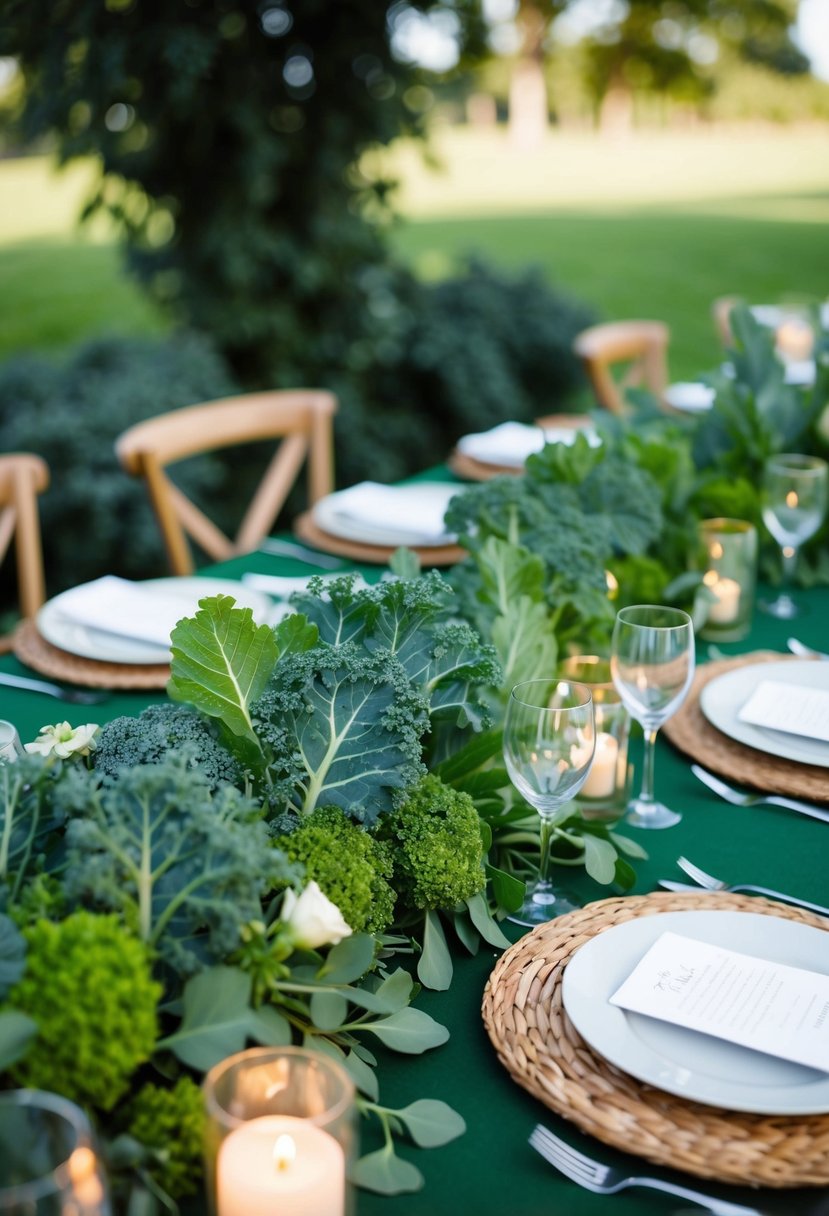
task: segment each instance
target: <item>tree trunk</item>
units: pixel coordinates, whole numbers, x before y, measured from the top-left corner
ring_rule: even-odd
[[[530,2],[521,1],[516,19],[521,35],[521,49],[511,76],[509,94],[509,138],[515,147],[525,150],[536,150],[543,142],[547,133],[549,111],[546,82],[544,74],[544,40],[546,32],[546,21],[541,12]]]

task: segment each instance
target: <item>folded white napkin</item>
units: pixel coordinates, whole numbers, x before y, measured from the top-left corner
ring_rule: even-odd
[[[816,375],[816,364],[813,359],[786,361],[784,372],[785,383],[794,386],[807,386],[814,382]]]
[[[186,598],[152,586],[147,586],[114,576],[105,576],[62,593],[60,601],[60,613],[62,617],[74,623],[126,638],[167,646],[172,630],[178,621],[195,611],[198,601],[196,597],[191,604]]]
[[[392,486],[366,481],[332,495],[328,501],[339,520],[377,528],[391,536],[398,533],[402,543],[432,543],[451,539],[445,528],[443,521],[450,499],[461,491],[462,487],[452,484],[426,482],[403,486]]]
[[[334,579],[341,577],[346,571],[309,576],[276,576],[251,572],[242,573],[241,581],[244,585],[265,593],[274,598],[285,600],[295,592],[306,591],[311,577],[322,578],[323,582],[329,582]],[[361,589],[367,585],[359,575],[355,581],[355,587]]]
[[[486,432],[474,433],[462,437],[457,444],[458,451],[476,460],[486,463],[515,467],[523,465],[529,456],[541,450],[546,443],[559,442],[572,445],[578,432],[584,434],[591,446],[596,446],[600,441],[594,430],[588,427],[582,428],[560,426],[545,428],[509,421],[498,425]]]
[[[738,713],[739,720],[755,725],[829,743],[829,690],[769,680],[762,680]]]

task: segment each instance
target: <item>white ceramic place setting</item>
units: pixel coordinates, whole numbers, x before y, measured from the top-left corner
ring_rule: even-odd
[[[587,418],[583,425],[533,425],[512,421],[502,423],[486,431],[472,433],[462,436],[456,444],[457,452],[481,464],[497,467],[521,469],[528,457],[541,451],[546,444],[553,443],[572,445],[579,434],[583,435],[591,447],[600,446],[601,440],[592,424]]]
[[[463,491],[463,487],[456,483],[425,482],[396,486],[367,481],[328,495],[312,507],[312,518],[316,525],[331,536],[372,545],[391,546],[440,547],[453,543],[455,538],[446,530],[443,520],[451,498]]]

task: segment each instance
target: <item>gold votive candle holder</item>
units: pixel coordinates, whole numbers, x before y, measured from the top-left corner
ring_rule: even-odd
[[[742,640],[749,631],[753,615],[757,571],[758,541],[756,528],[748,521],[720,517],[702,521],[700,525],[701,555],[704,570],[702,581],[706,594],[702,597],[700,637],[707,640],[732,641]]]
[[[587,778],[575,800],[581,814],[585,819],[612,822],[623,816],[628,801],[631,781],[631,769],[628,759],[628,746],[630,730],[630,717],[612,681],[609,660],[596,655],[572,655],[562,663],[559,677],[577,681],[590,689],[594,705],[596,744],[593,762]]]
[[[205,1139],[205,1173],[208,1207],[211,1216],[272,1216],[276,1212],[299,1216],[351,1216],[354,1201],[348,1177],[357,1153],[355,1087],[344,1067],[328,1056],[301,1047],[262,1048],[243,1051],[219,1063],[206,1075],[203,1085],[207,1116]]]

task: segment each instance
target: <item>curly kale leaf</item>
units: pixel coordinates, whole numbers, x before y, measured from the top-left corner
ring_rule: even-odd
[[[358,820],[369,824],[392,805],[392,791],[411,785],[422,774],[421,737],[428,728],[427,702],[413,687],[402,664],[385,649],[371,653],[351,642],[340,645],[320,647],[292,656],[290,663],[277,663],[268,688],[253,709],[254,726],[262,743],[270,749],[273,776],[293,786],[292,805],[305,814],[319,805],[337,805]]]
[[[122,770],[117,779],[95,777],[78,768],[60,787],[62,805],[70,817],[66,833],[67,852],[66,889],[68,899],[119,912],[142,940],[159,951],[174,969],[187,973],[198,969],[201,955],[221,960],[238,947],[240,925],[261,915],[261,898],[280,880],[291,881],[294,875],[283,855],[271,847],[268,828],[251,802],[227,785],[212,793],[208,781],[192,766],[186,753],[171,753],[165,762]]]
[[[11,908],[20,902],[27,884],[48,866],[47,859],[52,841],[50,837],[61,825],[62,815],[56,807],[53,793],[67,777],[70,766],[66,769],[40,756],[28,755],[20,757],[14,762],[0,762],[0,908]]]

